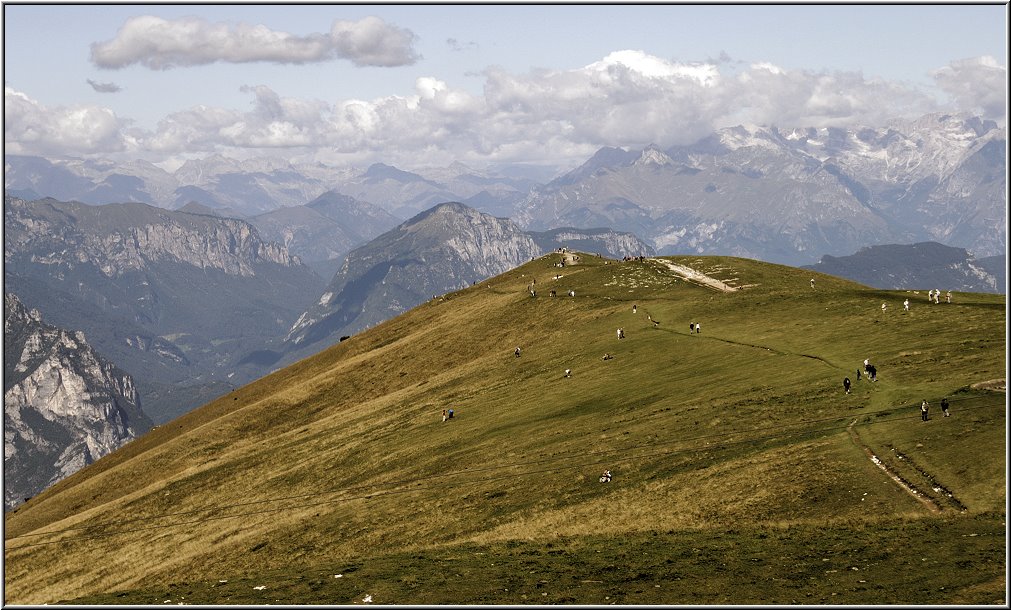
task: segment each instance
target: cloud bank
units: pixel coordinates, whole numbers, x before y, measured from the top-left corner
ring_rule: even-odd
[[[933,111],[967,111],[1004,122],[1007,80],[1006,68],[987,57],[954,62],[931,73],[940,87],[952,97],[945,103],[910,85],[871,79],[854,72],[791,70],[760,62],[678,62],[627,49],[580,68],[516,74],[494,66],[485,70],[483,92],[474,94],[434,77],[418,77],[411,92],[369,100],[349,99],[330,102],[282,97],[262,83],[241,88],[253,99],[251,110],[198,106],[165,116],[153,131],[130,130],[130,123],[99,107],[47,108],[15,89],[5,88],[8,151],[23,154],[104,154],[118,152],[161,158],[208,152],[260,154],[283,150],[289,156],[356,163],[380,160],[405,166],[446,162],[520,162],[562,165],[583,160],[602,146],[688,145],[721,127],[743,124],[776,125],[782,127],[879,126],[894,118],[915,118]],[[384,39],[382,23],[363,30],[338,21],[331,32],[342,32],[343,51],[373,63],[382,61],[382,50],[398,45]]]
[[[366,17],[356,22],[339,20],[334,22],[329,33],[318,33],[302,36],[270,29],[263,25],[214,23],[193,17],[168,20],[153,16],[141,16],[127,19],[113,40],[91,44],[91,61],[100,68],[117,69],[136,64],[157,70],[222,62],[231,63],[266,62],[285,64],[301,64],[327,61],[337,58],[346,59],[359,66],[399,66],[412,64],[419,59],[413,48],[415,36],[411,31],[391,25],[376,17]]]

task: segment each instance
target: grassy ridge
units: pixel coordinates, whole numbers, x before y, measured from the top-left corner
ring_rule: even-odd
[[[925,294],[874,290],[821,274],[810,289],[811,272],[735,258],[674,256],[675,261],[745,289],[725,294],[681,280],[657,261],[616,263],[587,256],[577,265],[557,268],[552,254],[463,291],[446,295],[165,425],[57,485],[6,519],[7,602],[41,603],[119,591],[135,591],[106,602],[134,604],[174,582],[196,594],[199,581],[272,578],[268,588],[347,563],[374,566],[393,603],[548,602],[491,594],[490,583],[514,572],[471,567],[470,585],[431,589],[409,578],[443,552],[503,554],[513,543],[545,555],[536,571],[561,575],[571,561],[549,561],[548,544],[561,544],[589,567],[593,555],[664,538],[638,565],[644,570],[659,556],[680,557],[719,534],[753,550],[760,533],[791,528],[814,550],[848,545],[820,535],[825,526],[869,540],[893,531],[895,556],[912,560],[923,527],[939,551],[961,542],[955,532],[981,518],[990,532],[1003,525],[1005,397],[966,390],[973,383],[1005,376],[1004,296],[955,293],[952,304],[927,305]],[[771,561],[760,566],[727,552],[727,582],[742,584],[739,590],[699,585],[696,578],[633,597],[636,578],[599,578],[607,587],[576,587],[557,600],[596,604],[605,588],[629,603],[720,603],[722,594],[743,602],[790,601],[771,578],[788,578],[790,570]],[[958,569],[945,561],[953,586],[926,596],[901,568],[885,567],[889,601],[990,603],[1003,586],[1003,563],[985,562]],[[939,513],[903,489],[868,458],[868,449],[922,492],[934,494]],[[953,395],[953,417],[920,423],[917,404]],[[878,365],[879,382],[860,381],[847,396],[840,385],[866,358]],[[999,536],[972,536],[974,548],[1002,550]],[[257,603],[227,594],[204,603]],[[595,477],[609,467],[615,483],[600,486]],[[287,602],[312,601],[294,589],[286,589]],[[442,423],[441,409],[455,408],[455,420]],[[960,505],[945,501],[934,485],[950,492]],[[701,322],[702,334],[689,334],[688,322]],[[876,601],[869,587],[859,603]],[[933,522],[962,525],[931,529]]]

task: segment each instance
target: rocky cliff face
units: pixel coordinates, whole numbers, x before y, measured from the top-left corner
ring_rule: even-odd
[[[84,333],[67,331],[43,323],[39,311],[27,309],[12,293],[5,293],[4,396],[4,504],[9,509],[112,451],[150,428],[151,423],[140,407],[140,399],[131,377],[98,355],[86,341]]]
[[[40,309],[48,321],[60,327],[84,330],[95,348],[129,372],[143,390],[148,413],[157,421],[164,421],[214,397],[201,389],[188,399],[177,393],[182,386],[215,386],[218,394],[266,373],[265,367],[237,365],[238,360],[286,332],[294,320],[318,295],[325,282],[280,244],[262,240],[254,227],[244,220],[170,211],[138,203],[97,206],[47,200],[28,202],[8,196],[5,200],[5,282],[30,306]]]

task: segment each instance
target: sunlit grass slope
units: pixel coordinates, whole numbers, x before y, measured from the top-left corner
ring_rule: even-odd
[[[1005,297],[956,293],[951,304],[928,305],[925,293],[874,290],[840,279],[792,268],[730,257],[667,258],[742,289],[722,292],[681,279],[660,261],[614,262],[583,254],[579,263],[559,269],[557,252],[457,293],[446,295],[224,397],[157,429],[53,487],[6,518],[6,594],[8,603],[84,602],[117,603],[357,603],[470,603],[997,603],[1005,598],[1005,394],[970,387],[1005,375]],[[877,366],[878,382],[855,379],[865,357]],[[937,404],[943,395],[952,401],[952,417],[944,419]],[[919,402],[931,401],[930,422],[920,422]],[[610,485],[596,481],[605,468],[615,475]],[[453,408],[457,416],[443,423],[441,410]],[[841,385],[847,375],[855,385],[848,396]]]

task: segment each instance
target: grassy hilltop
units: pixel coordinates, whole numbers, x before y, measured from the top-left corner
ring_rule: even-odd
[[[6,517],[6,603],[152,603],[457,604],[1005,603],[1006,395],[975,385],[1005,377],[1005,296],[955,292],[952,304],[927,305],[926,293],[872,289],[841,279],[802,270],[737,258],[687,256],[619,263],[583,254],[578,264],[557,268],[557,252],[464,290],[439,298],[167,423],[60,483]],[[724,292],[680,278],[663,261],[676,262],[741,289]],[[878,367],[877,383],[854,378],[865,357]],[[930,422],[920,422],[919,403],[931,401]],[[944,418],[937,404],[948,395],[953,416]],[[596,480],[605,468],[615,475],[610,485]],[[457,416],[444,424],[440,413],[450,407]],[[701,322],[702,334],[688,334],[690,322]],[[852,394],[842,392],[846,375],[854,382]]]

